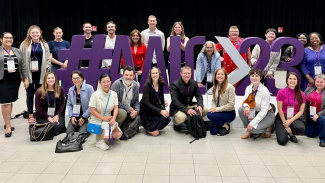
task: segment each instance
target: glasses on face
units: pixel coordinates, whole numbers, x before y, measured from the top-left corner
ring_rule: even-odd
[[[231,33],[238,33],[240,31],[228,31]]]
[[[104,84],[108,84],[112,81],[103,81],[100,83]]]
[[[320,39],[317,37],[316,38],[312,38],[310,39],[311,41]]]
[[[308,38],[303,37],[299,37],[298,40],[306,40]]]
[[[73,78],[71,79],[75,81],[80,79],[80,77],[75,77],[77,78]]]
[[[4,37],[4,39],[13,40],[15,38],[11,37]]]
[[[206,47],[207,50],[212,49],[214,48],[212,47]]]
[[[191,73],[182,73],[182,75],[191,75]]]

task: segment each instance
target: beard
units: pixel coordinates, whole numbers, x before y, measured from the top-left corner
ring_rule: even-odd
[[[127,80],[123,79],[123,80],[126,85],[130,85],[132,82],[132,80],[128,81],[130,80]]]

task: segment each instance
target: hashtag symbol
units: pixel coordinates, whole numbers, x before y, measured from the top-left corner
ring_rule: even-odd
[[[112,59],[112,49],[105,48],[106,35],[96,35],[94,36],[92,48],[84,48],[85,40],[86,37],[83,35],[73,35],[71,45],[70,49],[64,49],[58,50],[58,54],[59,60],[67,60],[69,61],[67,69],[59,69],[55,71],[59,81],[60,80],[65,81],[64,87],[65,93],[68,93],[69,87],[71,87],[70,83],[71,79],[71,73],[75,70],[80,70],[83,74],[87,83],[93,86],[96,91],[97,87],[97,81],[102,73],[109,73],[109,69],[105,68],[101,68],[101,59]],[[80,68],[80,60],[89,60],[89,68]]]

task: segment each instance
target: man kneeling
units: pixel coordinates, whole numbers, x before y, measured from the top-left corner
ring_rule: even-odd
[[[208,112],[207,108],[203,106],[203,98],[200,92],[197,82],[191,79],[191,68],[188,66],[182,66],[180,74],[181,74],[181,78],[171,83],[169,88],[170,90],[171,99],[170,112],[171,116],[174,116],[174,131],[180,131],[181,124],[187,120],[187,115],[196,115],[196,111],[191,108],[197,107],[197,109],[201,114],[202,117],[206,116]],[[192,102],[194,96],[196,97],[197,103]],[[185,126],[187,125],[182,125]]]
[[[136,81],[132,80],[135,78],[135,73],[134,69],[130,66],[126,66],[123,72],[123,76],[112,84],[111,89],[112,90],[116,92],[118,96],[118,114],[116,120],[120,126],[129,114],[132,119],[136,118],[138,114],[140,109],[139,96],[139,86]]]

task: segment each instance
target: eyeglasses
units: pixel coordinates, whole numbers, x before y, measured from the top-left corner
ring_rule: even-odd
[[[310,39],[311,41],[320,39],[317,37],[316,38],[312,38]]]
[[[236,33],[240,31],[238,31],[228,31],[231,33]]]
[[[72,78],[72,80],[79,80],[81,78],[79,77],[75,77],[77,78]]]
[[[174,24],[182,24],[182,22],[174,22]]]
[[[15,38],[11,37],[4,37],[4,39],[13,40]]]
[[[112,81],[107,81],[106,83],[106,81],[102,81],[101,84],[108,84]]]
[[[182,75],[191,75],[191,73],[182,73]]]
[[[303,37],[299,37],[298,40],[306,40],[308,38]]]
[[[206,49],[209,49],[207,50],[212,49],[213,49],[213,47],[206,47]]]

